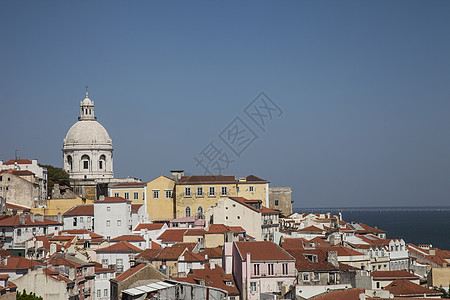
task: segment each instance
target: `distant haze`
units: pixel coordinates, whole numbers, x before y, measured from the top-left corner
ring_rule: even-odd
[[[62,142],[68,130],[76,122],[87,83],[98,120],[108,131],[113,141],[115,177],[131,176],[150,180],[173,169],[183,169],[192,174],[203,174],[193,158],[239,115],[259,136],[223,173],[240,177],[252,174],[271,181],[271,186],[292,186],[294,207],[388,206],[449,205],[450,195],[450,1],[406,1],[69,1],[0,1],[0,93],[1,115],[0,160],[13,159],[16,148],[21,158],[37,158],[40,163],[62,166]],[[243,110],[261,91],[265,91],[284,112],[281,116],[270,121],[265,132],[246,119]]]

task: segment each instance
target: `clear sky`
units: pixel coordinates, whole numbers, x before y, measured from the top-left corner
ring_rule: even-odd
[[[12,159],[17,148],[20,158],[37,158],[40,163],[62,166],[62,142],[68,130],[77,120],[86,83],[99,121],[108,131],[113,140],[115,177],[130,176],[150,180],[173,169],[183,169],[192,174],[204,174],[193,159],[213,140],[233,161],[223,173],[241,176],[252,174],[270,180],[272,186],[291,186],[296,207],[449,205],[450,190],[450,1],[356,1],[0,1],[0,160]],[[238,157],[220,142],[219,134],[237,117],[258,136]],[[268,120],[264,131],[245,115],[244,109],[263,90],[283,112]]]

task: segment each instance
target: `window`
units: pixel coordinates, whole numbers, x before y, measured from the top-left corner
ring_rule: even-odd
[[[106,156],[105,155],[101,155],[99,161],[99,169],[102,170],[105,166],[106,168],[106,162],[105,164],[106,158]]]
[[[221,187],[221,196],[227,196],[227,187]]]
[[[89,168],[90,159],[88,155],[83,155],[81,159],[83,165],[83,169],[86,170],[90,169]]]
[[[260,275],[260,264],[255,264],[253,265],[254,267],[254,275]]]
[[[107,268],[108,264],[108,259],[103,259],[101,260],[102,266],[106,266]]]
[[[133,195],[133,199],[138,200],[139,198],[139,193],[138,192],[134,192]]]
[[[124,198],[128,200],[129,198],[129,192],[125,192],[124,194]]]
[[[145,192],[142,193],[143,197],[142,200],[145,200]]]
[[[0,181],[2,181],[2,176],[0,176]]]
[[[268,275],[274,275],[274,264],[268,264]]]
[[[153,199],[159,199],[159,190],[153,190]]]
[[[278,281],[277,283],[278,291],[281,291],[282,290],[282,286],[283,282],[282,281]]]
[[[253,186],[249,186],[249,190],[250,192],[254,192],[254,187]]]
[[[203,187],[197,187],[197,197],[203,197]]]
[[[115,192],[114,195],[114,197],[119,197],[119,193],[117,192]]]
[[[75,216],[73,219],[73,226],[77,226],[77,219]]]
[[[11,181],[11,178],[9,177],[6,179],[9,181]]]
[[[123,272],[123,259],[118,259],[116,260],[117,272]]]
[[[104,297],[108,297],[108,289],[104,289]]]
[[[100,160],[99,163],[99,168],[100,170],[103,169],[103,161]]]
[[[257,289],[256,286],[256,282],[250,282],[250,291],[253,293],[255,293]]]
[[[197,218],[202,219],[203,219],[203,207],[201,206],[199,206],[197,210]]]
[[[380,289],[380,282],[377,282],[376,284],[376,288],[379,289]]]
[[[210,197],[214,197],[215,195],[215,187],[209,187],[209,195]]]
[[[83,222],[83,217],[80,217],[80,222]]]
[[[191,210],[189,206],[188,205],[185,209],[185,217],[190,217],[191,215]]]
[[[166,199],[168,199],[172,198],[172,190],[165,190],[165,195]]]
[[[283,263],[282,268],[282,273],[283,275],[287,275],[288,273],[288,263]]]
[[[107,211],[111,211],[111,207],[109,206],[107,206]]]
[[[98,289],[97,292],[97,297],[100,298],[101,296],[101,289]]]
[[[302,275],[303,281],[309,281],[309,273],[303,273]]]
[[[191,197],[191,188],[189,187],[185,187],[185,197]]]
[[[121,226],[121,220],[117,220],[117,226]]]
[[[110,220],[107,220],[106,222],[106,226],[109,227],[110,227]]]
[[[278,206],[279,204],[279,200],[275,200],[275,206]]]

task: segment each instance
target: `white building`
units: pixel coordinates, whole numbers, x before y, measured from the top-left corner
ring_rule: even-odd
[[[117,273],[122,273],[130,268],[137,254],[143,251],[142,250],[131,244],[125,241],[122,241],[111,246],[103,248],[96,249],[97,255],[97,262],[102,264],[102,268],[110,268],[115,269]]]
[[[39,187],[39,204],[45,204],[47,197],[47,182],[48,180],[47,169],[42,167],[38,165],[37,159],[30,160],[26,159],[12,159],[4,163],[0,159],[0,171],[5,170],[10,170],[12,169],[20,171],[28,171],[33,172],[37,180]]]
[[[64,224],[64,230],[71,230],[86,229],[92,231],[94,230],[94,205],[76,205],[63,214]]]
[[[86,97],[80,104],[80,116],[78,120],[69,130],[63,142],[63,161],[64,168],[69,174],[71,179],[86,180],[95,180],[108,182],[108,180],[113,178],[113,152],[112,141],[107,131],[96,119],[94,112],[94,102],[89,99],[86,90]]]
[[[114,238],[118,236],[132,234],[132,222],[131,201],[120,197],[102,197],[101,195],[100,200],[94,201],[94,232],[108,238]]]
[[[94,298],[94,299],[99,300],[109,300],[110,298],[110,281],[108,280],[115,278],[115,273],[114,269],[104,268],[95,265],[94,293],[95,291]]]

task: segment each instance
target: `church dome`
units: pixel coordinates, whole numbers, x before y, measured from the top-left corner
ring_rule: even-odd
[[[86,95],[86,98],[82,101],[82,105],[89,106],[93,105],[93,103]]]
[[[112,141],[107,131],[101,124],[96,121],[83,120],[75,123],[69,130],[64,140],[64,146],[71,144],[78,145],[99,145],[110,146],[112,149]]]

